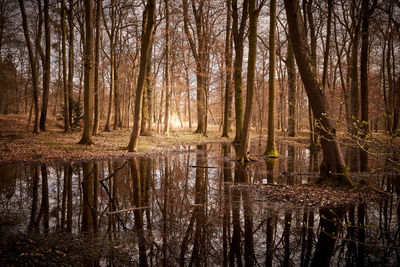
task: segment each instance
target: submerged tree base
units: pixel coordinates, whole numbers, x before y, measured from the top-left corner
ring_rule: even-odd
[[[347,172],[346,168],[343,166],[338,168],[341,169],[336,173],[331,172],[333,171],[326,171],[326,170],[322,164],[320,168],[321,172],[320,176],[316,182],[316,184],[323,184],[331,186],[344,186],[355,187],[356,185],[348,175]]]
[[[264,156],[268,157],[269,158],[277,158],[281,156],[277,150],[275,146],[271,147],[273,148],[267,148],[265,152],[264,151]]]
[[[236,161],[238,161],[242,163],[246,163],[254,161],[257,161],[254,158],[253,159],[249,153],[246,154],[239,155],[236,157]]]

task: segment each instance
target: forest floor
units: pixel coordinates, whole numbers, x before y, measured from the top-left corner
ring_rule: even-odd
[[[19,163],[42,163],[76,161],[82,161],[94,159],[109,159],[123,157],[129,157],[134,155],[155,154],[165,153],[178,150],[181,145],[217,142],[231,142],[232,138],[223,138],[217,126],[210,126],[207,136],[200,134],[194,134],[194,129],[184,128],[179,127],[170,131],[169,135],[153,132],[151,136],[140,136],[136,153],[128,152],[126,148],[129,142],[131,131],[126,129],[116,130],[109,132],[100,131],[99,135],[93,137],[94,145],[90,146],[82,145],[77,144],[81,137],[81,131],[69,133],[64,133],[62,129],[57,126],[57,122],[54,117],[49,116],[46,127],[48,131],[37,134],[32,134],[32,122],[28,132],[27,127],[28,115],[19,115],[12,114],[8,115],[0,115],[0,164]],[[284,139],[288,142],[300,144],[305,144],[309,141],[305,135],[299,137]],[[105,129],[102,124],[100,129]],[[235,134],[231,132],[231,137]]]
[[[48,131],[37,134],[32,134],[32,125],[27,132],[27,123],[28,119],[27,115],[0,115],[0,164],[17,163],[28,163],[79,161],[95,159],[107,159],[153,153],[164,153],[176,150],[180,145],[201,143],[208,142],[227,142],[232,141],[228,138],[222,138],[217,130],[210,130],[207,137],[200,134],[194,134],[194,129],[181,128],[170,131],[169,136],[154,132],[151,136],[140,136],[136,153],[128,152],[126,148],[129,142],[131,131],[126,129],[116,130],[109,132],[100,131],[99,135],[93,137],[94,145],[90,146],[82,145],[77,144],[81,137],[81,131],[69,133],[64,133],[62,129],[57,126],[57,122],[50,116],[46,126]],[[102,124],[100,129],[105,129]]]

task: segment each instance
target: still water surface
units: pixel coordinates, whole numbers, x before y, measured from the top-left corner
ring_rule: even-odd
[[[396,175],[385,172],[376,176],[376,182],[392,196],[382,201],[335,207],[305,207],[300,205],[295,209],[277,209],[255,199],[250,187],[234,186],[243,183],[298,184],[310,181],[317,177],[320,155],[300,146],[280,144],[278,149],[283,156],[274,162],[261,158],[245,170],[234,159],[234,148],[227,144],[208,144],[180,147],[180,151],[164,155],[115,160],[51,165],[22,166],[12,165],[0,166],[0,230],[9,234],[42,234],[64,232],[82,236],[86,233],[112,241],[125,253],[124,263],[128,265],[177,266],[243,266],[311,266],[398,266],[400,262],[400,209],[397,195],[400,191],[400,183]],[[369,168],[377,169],[385,167],[384,162],[369,160]],[[98,258],[99,265],[112,265],[113,258]],[[349,166],[354,160],[354,152],[348,149],[346,158]],[[251,147],[255,154],[262,154],[261,146],[255,143]]]

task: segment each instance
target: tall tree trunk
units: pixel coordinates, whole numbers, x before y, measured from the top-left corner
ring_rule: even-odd
[[[146,73],[147,67],[147,63],[150,56],[151,41],[153,33],[154,24],[155,16],[155,8],[156,0],[148,0],[143,14],[146,18],[145,23],[142,24],[144,29],[141,40],[141,51],[140,64],[139,75],[137,83],[136,96],[135,102],[134,123],[133,127],[132,132],[128,146],[128,151],[132,152],[136,151],[137,145],[140,129],[140,120],[142,100],[143,91]]]
[[[198,7],[196,7],[195,0],[191,0],[194,15],[195,19],[196,30],[197,36],[196,35],[197,44],[190,32],[189,27],[188,4],[187,0],[183,0],[184,20],[184,27],[185,33],[191,48],[192,54],[196,62],[196,69],[197,91],[197,113],[198,125],[195,133],[205,134],[206,114],[206,97],[205,99],[206,86],[207,62],[206,58],[207,54],[207,33],[205,32],[204,17],[204,0],[199,1]]]
[[[61,24],[62,46],[62,61],[63,73],[62,71],[63,77],[63,81],[64,103],[64,132],[68,133],[71,132],[70,124],[69,105],[68,81],[67,76],[67,69],[66,48],[66,35],[65,14],[65,4],[64,0],[61,0]]]
[[[119,62],[117,62],[117,58],[115,54],[114,56],[114,124],[113,129],[115,130],[119,128],[120,128],[121,123],[121,117],[120,102],[119,83]]]
[[[357,9],[355,0],[353,0],[351,9],[352,17],[352,26],[353,34],[352,38],[351,59],[351,68],[350,72],[351,82],[350,105],[350,110],[351,114],[352,122],[350,129],[351,129],[351,134],[357,134],[359,124],[358,123],[360,116],[360,98],[358,78],[358,51],[360,35],[360,24],[358,20],[358,16],[356,15]]]
[[[100,116],[99,105],[99,72],[100,50],[100,24],[101,6],[102,2],[101,1],[97,1],[96,6],[96,16],[95,27],[96,31],[95,42],[95,52],[94,73],[94,91],[95,89],[94,96],[94,118],[93,131],[93,135],[97,135],[98,133]]]
[[[147,81],[147,72],[148,68],[147,67],[146,74],[146,80],[144,85],[145,89],[143,91],[142,104],[141,117],[142,115],[141,119],[140,136],[146,136],[147,134],[147,128],[146,123],[147,125],[148,108],[147,89],[148,84]]]
[[[360,70],[360,78],[361,88],[360,92],[361,98],[361,136],[364,137],[369,133],[369,111],[368,107],[369,103],[368,76],[369,52],[369,12],[370,14],[369,5],[369,0],[362,0],[362,14],[361,37],[361,47]],[[367,171],[368,167],[368,156],[367,151],[360,147],[360,170],[363,172]]]
[[[393,62],[391,60],[391,49],[393,45],[393,41],[394,40],[391,39],[387,40],[387,41],[386,62],[387,76],[388,92],[387,96],[388,108],[387,117],[386,115],[387,121],[387,132],[391,135],[392,135],[393,115],[394,105],[393,100],[394,92],[392,66]]]
[[[275,144],[275,108],[276,104],[275,93],[276,57],[276,46],[275,42],[276,34],[276,0],[270,0],[270,21],[269,44],[269,93],[268,116],[268,134],[267,145],[266,149],[264,153],[267,157],[277,157],[280,155],[276,149]]]
[[[232,93],[231,87],[232,83],[231,79],[232,59],[232,41],[231,18],[231,0],[226,0],[227,10],[226,30],[225,43],[225,54],[224,52],[225,60],[225,94],[223,122],[223,130],[222,137],[229,137],[231,110]]]
[[[165,30],[165,47],[166,51],[165,56],[165,97],[166,95],[165,108],[164,127],[163,134],[165,135],[169,135],[169,131],[170,109],[170,71],[169,66],[170,62],[169,29],[169,5],[168,0],[164,0],[165,6],[165,23],[166,21]]]
[[[346,169],[340,147],[336,139],[335,129],[331,120],[330,120],[327,101],[325,97],[321,92],[322,86],[319,81],[315,67],[312,59],[303,24],[299,7],[297,0],[284,0],[289,28],[289,32],[292,42],[296,42],[298,45],[294,46],[294,52],[298,68],[303,81],[312,110],[315,118],[321,126],[318,129],[321,136],[321,144],[323,155],[323,159],[320,168],[320,174],[322,179],[330,178],[339,183],[353,185],[353,183],[346,173]]]
[[[34,134],[39,134],[39,87],[38,74],[37,59],[34,51],[33,50],[31,39],[30,39],[26,13],[24,4],[24,0],[18,0],[20,7],[22,18],[22,23],[24,32],[25,40],[27,45],[28,51],[31,70],[32,78],[33,94],[35,114],[35,121],[33,131]]]
[[[248,15],[248,0],[244,0],[242,6],[242,15],[239,26],[239,20],[238,7],[237,0],[232,0],[232,19],[233,35],[235,51],[234,68],[234,95],[235,105],[236,133],[233,143],[240,143],[243,124],[243,100],[242,77],[243,52],[244,42],[244,33]]]
[[[297,136],[296,112],[296,72],[295,61],[292,42],[291,42],[289,37],[288,44],[288,48],[286,64],[287,68],[288,78],[288,101],[289,99],[288,108],[289,113],[288,120],[288,134],[291,138]]]
[[[327,30],[325,47],[323,67],[322,82],[324,92],[327,86],[328,63],[330,51],[331,33],[331,27],[333,8],[333,0],[328,0],[328,9],[327,26]]]
[[[187,99],[188,113],[188,117],[189,129],[193,128],[192,127],[191,110],[190,90],[190,85],[189,70],[187,66],[185,72],[186,75],[185,75],[187,94]]]
[[[116,64],[115,55],[115,37],[116,27],[115,2],[116,1],[112,0],[110,4],[111,4],[111,13],[110,15],[111,25],[110,29],[108,28],[104,14],[104,9],[103,12],[103,19],[105,28],[110,41],[110,54],[109,58],[110,64],[110,90],[108,108],[107,117],[105,127],[105,131],[108,132],[112,129],[110,128],[111,122],[111,117],[113,105],[114,100],[114,106],[116,106],[115,88],[115,62]],[[116,129],[116,123],[115,125],[117,114],[115,113],[117,109],[115,107],[114,118],[114,129]]]
[[[46,131],[46,123],[48,103],[49,94],[50,86],[50,67],[51,45],[51,36],[49,10],[49,0],[44,0],[44,11],[45,33],[45,58],[44,63],[42,60],[43,68],[43,85],[42,106],[40,120],[40,128],[42,131]]]
[[[80,139],[79,144],[86,144],[88,145],[93,144],[92,138],[93,126],[93,100],[94,102],[93,91],[94,80],[93,71],[93,7],[92,0],[85,0],[84,4],[85,6],[85,36],[84,59],[84,126],[81,141]]]
[[[247,78],[246,104],[244,118],[243,127],[241,135],[241,140],[239,149],[237,151],[237,158],[241,161],[250,161],[249,153],[250,143],[250,134],[253,109],[255,81],[256,66],[257,44],[257,28],[259,12],[262,7],[256,8],[256,0],[249,0],[248,10],[249,16],[249,34],[248,38],[249,42],[248,61]],[[276,0],[272,0],[273,3]],[[265,1],[260,2],[264,3]]]
[[[69,116],[70,116],[69,120],[72,126],[72,122],[73,104],[72,106],[73,98],[73,90],[74,84],[73,80],[74,76],[74,11],[73,13],[74,0],[69,0],[68,20],[69,28],[69,40],[68,61],[68,84],[69,106]]]
[[[313,0],[307,0],[305,6],[306,12],[304,12],[304,16],[306,17],[308,21],[310,34],[311,52],[312,63],[315,68],[316,68],[317,64],[317,59],[316,48],[317,50],[316,39],[315,26],[314,22],[312,6],[313,4]],[[317,132],[315,128],[315,119],[314,119],[311,105],[309,103],[309,111],[310,141],[310,148],[315,150],[318,146],[318,139]]]
[[[146,84],[147,92],[146,97],[147,95],[147,113],[148,111],[147,118],[147,135],[151,135],[153,130],[152,126],[153,102],[153,94],[152,75],[152,68],[151,64],[152,64],[151,58],[149,58],[147,65],[146,80]],[[150,51],[150,55],[152,54]]]

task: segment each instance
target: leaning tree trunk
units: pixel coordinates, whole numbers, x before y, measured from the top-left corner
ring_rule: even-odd
[[[85,144],[89,145],[93,144],[92,138],[93,124],[93,105],[94,97],[93,91],[94,89],[93,84],[94,86],[93,53],[93,7],[92,0],[85,0],[85,36],[84,59],[84,124],[82,137],[78,144]]]
[[[310,50],[305,31],[299,7],[297,0],[284,0],[289,28],[289,32],[292,42],[296,42],[297,45],[293,47],[298,68],[306,90],[307,95],[313,111],[314,117],[318,122],[318,131],[321,138],[321,144],[323,155],[323,159],[320,168],[321,179],[332,179],[337,183],[353,185],[352,181],[346,173],[346,169],[345,164],[339,144],[336,139],[336,132],[334,125],[330,119],[327,100],[321,90],[322,86],[317,75],[315,66],[313,66]]]
[[[316,49],[317,48],[316,41],[315,25],[314,22],[312,6],[313,4],[313,0],[308,0],[304,5],[305,10],[304,13],[305,18],[307,18],[309,25],[310,40],[311,46],[311,53],[312,63],[315,68],[316,68],[317,64],[317,60]],[[311,105],[309,103],[309,116],[310,138],[310,148],[314,150],[319,148],[318,147],[318,135],[315,129],[315,120],[311,109]]]
[[[22,18],[22,22],[24,33],[25,38],[28,50],[30,64],[31,66],[32,81],[33,89],[33,94],[35,114],[35,121],[33,131],[33,133],[38,134],[39,134],[39,85],[38,76],[37,59],[33,50],[31,39],[30,39],[28,26],[26,13],[24,4],[24,0],[20,0],[17,2],[19,2]]]
[[[141,49],[140,66],[138,79],[137,84],[135,103],[134,122],[129,144],[128,145],[128,151],[132,152],[136,151],[137,145],[140,129],[140,120],[143,90],[146,74],[148,58],[150,57],[150,53],[151,41],[153,33],[155,17],[155,0],[148,0],[146,7],[144,11],[144,15],[147,18],[142,26],[145,27],[141,40]]]
[[[269,57],[270,61],[269,68],[269,93],[268,116],[268,134],[267,145],[266,149],[264,153],[267,157],[273,157],[271,158],[279,157],[279,154],[275,146],[275,110],[276,101],[275,96],[275,88],[276,50],[275,42],[276,36],[276,0],[270,0],[270,22],[269,45]]]

